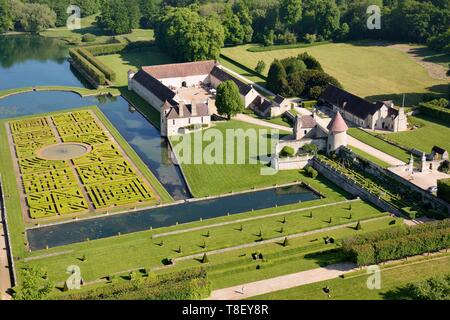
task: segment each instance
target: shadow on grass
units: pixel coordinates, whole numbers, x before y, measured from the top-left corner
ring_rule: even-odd
[[[407,286],[398,287],[394,289],[388,291],[384,293],[380,293],[384,300],[414,300],[415,296],[411,285],[405,285]]]

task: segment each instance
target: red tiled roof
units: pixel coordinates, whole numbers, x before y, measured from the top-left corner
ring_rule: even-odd
[[[331,131],[332,132],[338,133],[339,132],[344,132],[348,130],[348,127],[345,122],[343,118],[340,113],[341,112],[337,112],[336,114],[327,127],[327,129]]]
[[[197,75],[205,75],[210,74],[216,64],[215,60],[209,60],[205,61],[182,63],[159,65],[145,67],[141,68],[147,73],[158,79],[161,79],[177,77],[185,77]]]

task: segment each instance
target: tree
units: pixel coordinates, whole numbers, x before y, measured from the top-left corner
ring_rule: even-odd
[[[408,286],[410,290],[413,294],[414,299],[421,300],[450,300],[450,274],[445,275],[440,275],[411,284]]]
[[[219,57],[221,48],[223,47],[225,38],[224,29],[218,20],[213,17],[202,17],[196,12],[188,8],[172,8],[170,6],[158,20],[155,30],[155,38],[158,45],[163,49],[172,54],[175,59],[179,61],[194,61],[212,59],[216,59]]]
[[[289,146],[285,146],[280,152],[280,157],[293,157],[295,154],[295,149]]]
[[[20,23],[25,31],[37,34],[38,33],[55,26],[56,18],[56,13],[46,5],[34,3],[29,3],[31,4],[26,4],[20,18]]]
[[[141,22],[141,26],[145,28],[153,28],[158,18],[158,17],[161,13],[163,2],[163,0],[139,0],[140,10],[142,14]]]
[[[9,8],[7,0],[0,0],[0,33],[6,32],[12,28],[12,20],[11,15],[9,11]]]
[[[280,3],[280,18],[283,23],[285,23],[290,26],[294,26],[301,19],[302,15],[302,0],[281,0]]]
[[[281,94],[287,91],[289,86],[288,84],[286,71],[282,63],[278,60],[274,60],[270,67],[267,79],[267,88],[276,94]]]
[[[216,102],[216,106],[219,113],[223,115],[227,115],[229,119],[244,110],[244,104],[240,95],[239,89],[233,81],[230,80],[223,82],[219,85],[217,89]]]
[[[130,33],[134,29],[138,28],[141,16],[140,9],[137,0],[111,0],[109,1],[105,1],[103,4],[100,16],[97,17],[97,21],[100,26],[114,34],[123,34]]]
[[[304,17],[301,22],[301,29],[305,33],[322,35],[321,36],[326,39],[330,39],[340,27],[340,12],[335,0],[310,0],[304,3]]]
[[[74,0],[70,2],[79,7],[80,7],[81,11],[81,16],[84,17],[96,14],[100,11],[100,1],[98,0]]]
[[[362,230],[362,227],[360,221],[358,221],[356,226],[355,229],[355,230],[359,230],[357,231]]]
[[[209,260],[206,253],[204,253],[203,258],[202,256],[201,263],[204,263],[202,264],[207,263],[209,262]]]
[[[16,300],[40,300],[45,299],[52,290],[54,285],[49,281],[45,272],[35,267],[27,267],[20,270],[22,276],[21,278],[22,280],[20,285],[13,288],[13,298]]]
[[[261,74],[263,73],[266,67],[266,63],[262,60],[260,60],[260,62],[259,60],[255,69],[255,71]]]

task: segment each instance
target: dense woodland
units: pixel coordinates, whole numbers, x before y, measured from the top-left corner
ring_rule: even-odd
[[[0,31],[19,30],[38,32],[49,27],[65,25],[68,15],[66,11],[69,4],[76,4],[81,7],[83,16],[99,13],[98,21],[100,26],[114,34],[126,33],[137,27],[153,28],[175,14],[169,7],[184,7],[183,12],[176,12],[180,17],[193,18],[193,22],[178,19],[179,24],[184,23],[186,28],[197,28],[199,23],[205,24],[218,35],[216,40],[221,44],[223,32],[224,44],[239,44],[253,42],[269,45],[282,43],[309,42],[324,40],[335,40],[378,39],[397,40],[424,43],[428,42],[433,48],[450,50],[450,0],[263,0],[85,0],[0,0]],[[368,5],[377,4],[382,8],[382,21],[381,30],[369,30],[366,26]]]

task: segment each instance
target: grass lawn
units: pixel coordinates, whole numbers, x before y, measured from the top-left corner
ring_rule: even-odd
[[[51,254],[38,259],[18,262],[18,267],[28,264],[38,266],[47,270],[51,280],[62,281],[67,277],[65,270],[69,265],[76,264],[80,266],[83,278],[87,281],[92,281],[114,273],[125,273],[129,270],[161,267],[163,258],[175,258],[248,243],[254,243],[258,238],[255,234],[261,230],[265,239],[276,238],[285,235],[323,228],[329,226],[327,219],[332,215],[336,221],[331,224],[337,225],[362,220],[364,231],[389,227],[393,218],[387,217],[383,218],[384,213],[363,201],[353,202],[353,218],[348,220],[348,205],[343,204],[320,208],[311,209],[314,218],[309,218],[309,210],[296,213],[286,214],[286,223],[282,225],[280,217],[264,217],[269,212],[280,211],[281,208],[267,210],[195,222],[185,225],[151,230],[98,240],[85,242],[57,248],[33,252],[30,256],[36,257],[40,255]],[[203,226],[220,221],[233,221],[239,218],[247,218],[252,215],[263,217],[261,219],[215,227],[204,230],[186,232],[152,239],[152,235],[168,231],[179,230],[189,227]],[[200,265],[195,259],[177,262],[174,267],[163,270],[168,272]],[[353,229],[344,227],[328,232],[330,236],[349,235],[358,232]],[[236,260],[236,252],[217,258],[211,254],[211,264],[218,262],[223,263],[229,260]],[[299,239],[292,239],[292,246],[306,246],[316,243],[309,238],[303,241]],[[261,245],[262,248],[271,248],[272,252],[279,252],[282,247],[276,244]],[[329,247],[320,245],[309,249],[309,251],[322,250]],[[379,217],[382,219],[371,222],[364,222],[364,219]],[[78,259],[85,254],[86,260],[82,262]],[[284,226],[284,232],[280,236],[279,229]],[[56,251],[62,254],[52,256]],[[182,253],[177,252],[181,245]],[[209,230],[209,237],[204,236]],[[242,224],[243,231],[238,230]],[[201,247],[206,243],[206,248]],[[314,237],[320,238],[320,234]]]
[[[408,148],[415,148],[427,153],[431,152],[432,147],[436,145],[450,151],[450,124],[440,123],[434,119],[424,117],[419,115],[415,117],[409,117],[410,123],[415,123],[420,125],[420,128],[412,131],[385,134],[386,138]]]
[[[350,145],[349,148],[356,154],[384,168],[387,168],[391,165],[373,156],[362,150]]]
[[[447,92],[447,82],[443,80],[436,80],[430,77],[426,69],[400,50],[362,43],[333,43],[313,47],[270,51],[264,52],[251,52],[246,50],[256,45],[245,45],[221,49],[223,54],[245,66],[253,70],[258,60],[264,60],[268,67],[274,59],[281,59],[299,54],[306,51],[320,61],[326,71],[339,80],[347,90],[357,95],[373,100],[379,99],[396,101],[397,105],[401,104],[402,93],[406,93],[406,105],[409,106],[417,102],[421,97],[423,93],[432,92],[438,92],[443,93]],[[266,75],[269,69],[267,66],[264,75]],[[235,69],[238,73],[242,70]]]
[[[208,256],[209,263],[206,267],[208,272],[208,276],[212,283],[213,289],[218,289],[288,274],[321,267],[343,261],[345,261],[345,257],[337,250],[333,250],[340,246],[337,244],[326,244],[323,240],[326,236],[339,240],[353,235],[393,227],[389,223],[394,219],[387,217],[376,221],[364,222],[364,230],[356,231],[352,228],[342,228],[331,231],[326,231],[289,240],[289,246],[285,247],[278,243],[267,244],[252,248],[236,250],[230,252],[213,255]],[[183,268],[189,266],[195,267],[199,265],[198,261],[194,260],[178,261],[175,268]],[[266,261],[256,260],[252,260],[252,253],[261,252]],[[256,269],[259,264],[260,268]]]
[[[450,273],[450,255],[433,259],[427,259],[415,261],[402,265],[397,265],[393,266],[387,265],[381,271],[381,290],[369,290],[366,283],[369,276],[364,272],[358,274],[354,276],[348,275],[344,278],[337,278],[332,280],[315,283],[302,286],[255,297],[252,299],[271,300],[325,300],[329,299],[324,293],[322,289],[327,286],[331,289],[331,299],[336,300],[379,300],[383,299],[392,300],[401,300],[412,299],[411,294],[405,286],[410,283],[422,280],[437,275]]]
[[[410,154],[406,151],[400,148],[382,140],[358,128],[351,128],[348,130],[348,134],[356,139],[361,141],[396,158],[408,164],[410,158]]]
[[[157,47],[153,47],[142,51],[139,51],[124,53],[109,55],[97,56],[96,58],[107,65],[115,71],[117,75],[117,79],[113,85],[119,86],[123,86],[127,85],[128,81],[127,76],[127,72],[131,69],[137,69],[143,66],[147,66],[163,64],[174,63],[170,56],[165,53],[161,52]]]
[[[302,180],[302,175],[296,170],[280,171],[274,175],[261,175],[261,169],[267,166],[264,164],[251,164],[249,160],[250,156],[249,151],[249,139],[245,139],[243,132],[239,137],[235,139],[234,150],[227,150],[224,142],[222,162],[224,162],[225,155],[233,153],[237,159],[237,141],[245,140],[245,164],[193,164],[193,156],[195,151],[194,144],[194,139],[191,139],[192,143],[191,154],[185,158],[191,159],[191,164],[182,163],[181,166],[190,187],[191,191],[195,197],[201,197],[211,195],[216,195],[245,190],[283,184]],[[263,133],[261,130],[266,128],[243,122],[233,120],[230,121],[218,123],[211,129],[204,130],[204,133],[210,130],[220,130],[225,143],[226,131],[230,129],[235,130],[240,129]],[[266,156],[265,153],[258,149],[258,156]],[[203,143],[203,151],[211,143]],[[176,142],[172,137],[172,141],[175,146],[181,141]],[[272,147],[268,146],[267,151],[271,154]],[[271,136],[268,140],[268,145],[273,141]],[[189,135],[192,138],[194,134]],[[266,133],[270,134],[270,130]]]

